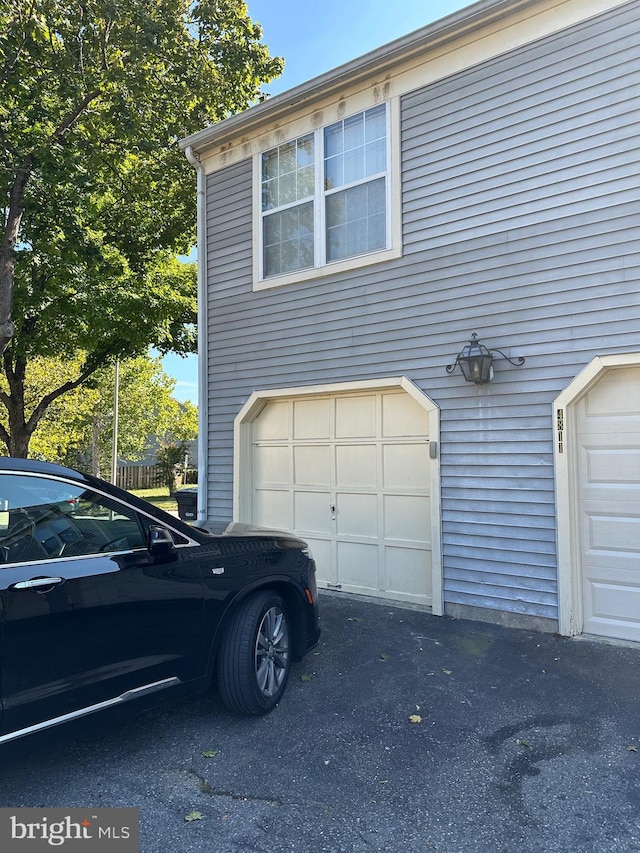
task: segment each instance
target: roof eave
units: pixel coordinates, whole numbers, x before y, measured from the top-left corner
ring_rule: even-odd
[[[531,4],[536,0],[480,0],[474,4],[404,36],[280,94],[180,140],[179,145],[182,150],[189,148],[198,155],[207,149],[224,143],[240,134],[246,134],[266,121],[274,121],[291,110],[325,97],[345,85],[370,76],[374,73],[383,73],[391,67],[430,47],[455,37],[475,27],[500,17],[506,12]]]

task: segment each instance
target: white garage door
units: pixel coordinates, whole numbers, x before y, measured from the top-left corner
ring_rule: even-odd
[[[367,393],[268,401],[253,424],[252,459],[253,498],[252,517],[254,523],[293,530],[310,543],[317,564],[319,585],[355,592],[430,605],[432,568],[428,412],[407,393],[402,391]]]
[[[640,367],[628,367],[608,371],[577,405],[578,456],[579,556],[581,561],[584,615],[583,632],[616,638],[640,641]]]

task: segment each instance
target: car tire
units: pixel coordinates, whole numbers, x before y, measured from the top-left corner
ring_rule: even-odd
[[[268,713],[278,704],[285,690],[291,662],[290,637],[290,627],[285,605],[281,597],[272,591],[263,591],[250,596],[234,613],[223,637],[217,658],[217,677],[220,694],[225,705],[231,710],[248,715],[260,715]]]

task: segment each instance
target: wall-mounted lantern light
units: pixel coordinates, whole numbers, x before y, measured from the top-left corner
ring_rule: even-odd
[[[469,342],[457,356],[455,362],[446,367],[447,373],[453,373],[456,367],[460,367],[466,381],[478,384],[490,383],[494,375],[492,364],[496,352],[514,366],[522,366],[525,362],[524,356],[513,359],[507,356],[500,349],[490,350],[481,343],[476,333],[474,331]]]

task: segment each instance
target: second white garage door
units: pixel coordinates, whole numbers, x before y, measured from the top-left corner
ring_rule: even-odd
[[[293,530],[310,543],[317,564],[319,585],[355,592],[430,605],[432,598],[432,536],[428,412],[405,391],[269,400],[254,421],[252,431],[252,521],[257,524]]]
[[[608,371],[577,405],[577,429],[578,447],[577,482],[579,543],[578,552],[582,575],[584,632],[640,642],[640,366]]]

